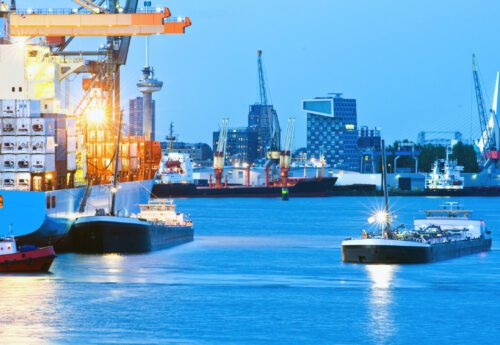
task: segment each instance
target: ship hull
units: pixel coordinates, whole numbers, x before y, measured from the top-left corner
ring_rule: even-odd
[[[105,253],[141,253],[164,249],[184,243],[189,242],[193,240],[193,231],[192,227],[171,226],[152,224],[141,220],[121,217],[101,216],[85,217],[77,220],[72,227],[69,233],[69,237],[71,245],[71,251],[82,253],[104,254]]]
[[[151,196],[160,198],[183,197],[282,197],[282,186],[232,186],[220,188],[200,187],[193,184],[174,183],[170,184],[155,184]],[[335,193],[335,189],[336,177],[327,177],[323,178],[300,180],[295,184],[288,187],[290,197],[315,197],[330,196]]]
[[[42,192],[6,190],[0,190],[0,195],[3,199],[3,206],[0,210],[0,229],[8,229],[12,223],[12,230],[18,245],[33,244],[41,247],[53,245],[57,251],[66,250],[65,236],[76,218],[82,215],[78,211],[85,193],[85,187]],[[147,203],[153,183],[152,179],[142,181],[126,182],[121,184],[117,194],[117,202],[116,209],[123,213],[139,212],[138,204]],[[109,209],[111,193],[109,185],[97,185],[92,187],[86,203],[85,214],[95,214],[96,209]]]
[[[345,262],[371,264],[404,264],[427,263],[449,259],[482,252],[490,250],[492,242],[490,238],[480,238],[470,240],[428,245],[403,241],[396,241],[380,240],[389,243],[385,245],[375,242],[378,240],[371,242],[368,240],[344,241],[342,245],[342,260]],[[396,242],[406,242],[404,245]]]

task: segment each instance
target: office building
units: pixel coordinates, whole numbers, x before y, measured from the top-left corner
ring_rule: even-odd
[[[228,129],[226,147],[226,164],[243,163],[253,163],[257,157],[257,132],[247,127],[234,127]],[[216,150],[219,136],[219,131],[213,132],[213,149]]]
[[[136,135],[140,136],[144,135],[144,124],[143,119],[144,121],[143,106],[143,97],[138,97],[129,100],[129,135]],[[155,135],[155,100],[152,100],[152,137],[154,141]]]
[[[307,115],[307,153],[308,157],[319,159],[323,153],[327,163],[334,168],[355,171],[360,171],[360,156],[358,146],[358,139],[357,116],[356,100],[343,98],[341,94],[334,94],[334,96],[324,97],[319,97],[312,99],[304,100],[302,104],[303,108]]]
[[[271,126],[273,121],[273,117],[277,116],[276,111],[272,105],[253,104],[249,106],[248,123],[248,127],[252,130],[256,132],[257,138],[255,144],[256,146],[257,158],[261,158],[265,157],[266,151],[270,145],[271,135]]]

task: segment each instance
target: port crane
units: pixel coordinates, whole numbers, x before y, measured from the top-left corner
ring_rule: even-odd
[[[277,114],[268,103],[268,90],[265,79],[262,57],[262,50],[257,50],[257,56],[258,74],[259,82],[260,104],[265,108],[268,131],[269,136],[265,142],[267,144],[266,151],[265,176],[266,186],[268,186],[270,182],[276,179],[277,172],[277,168],[280,163],[281,145],[281,130]]]
[[[280,152],[280,170],[281,182],[282,186],[287,186],[288,182],[288,178],[290,169],[293,143],[294,138],[295,122],[295,118],[289,118],[288,121],[287,130],[285,138],[284,146]]]
[[[187,27],[191,25],[190,17],[172,17],[170,10],[166,8],[138,8],[138,0],[126,0],[122,7],[117,0],[72,0],[80,8],[56,9],[45,8],[37,9],[20,9],[13,0],[9,8],[3,2],[0,11],[0,17],[4,20],[6,31],[5,41],[19,40],[29,43],[31,38],[40,37],[45,41],[45,50],[37,50],[43,54],[35,58],[58,60],[60,68],[57,74],[60,82],[66,79],[66,107],[69,108],[69,83],[67,78],[72,75],[81,74],[84,94],[73,109],[67,110],[68,114],[76,116],[81,121],[83,115],[99,109],[104,115],[106,123],[115,129],[105,131],[109,138],[103,140],[114,143],[120,110],[120,67],[126,63],[132,37],[165,34],[184,34]],[[96,50],[82,51],[69,51],[68,47],[75,37],[106,37],[106,43]],[[102,178],[103,172],[112,167],[107,162],[111,161],[115,150],[107,149],[104,142],[101,171],[95,170],[95,178]],[[96,165],[97,163],[86,158],[87,163],[82,163],[77,157],[79,167],[83,166],[84,175],[88,178],[92,178],[86,170],[89,164]],[[150,156],[143,161],[151,161],[148,171],[154,171],[154,159]],[[85,123],[86,138],[93,136]],[[150,139],[144,139],[144,145],[154,144]],[[94,128],[94,137],[98,135],[96,131],[103,128]],[[84,154],[95,150],[87,147]],[[143,168],[150,163],[142,164]]]
[[[500,157],[500,137],[498,120],[497,115],[498,99],[499,75],[498,71],[497,73],[492,107],[489,111],[489,117],[487,114],[483,93],[479,77],[477,62],[475,54],[472,55],[472,67],[475,90],[480,126],[481,135],[477,142],[477,145],[482,155],[481,160],[484,168],[488,168],[493,165],[497,164]]]
[[[228,129],[228,119],[224,118],[221,122],[219,133],[219,137],[218,137],[216,150],[214,153],[214,161],[213,165],[215,177],[215,188],[222,188],[222,176],[224,167],[226,150],[227,139]]]

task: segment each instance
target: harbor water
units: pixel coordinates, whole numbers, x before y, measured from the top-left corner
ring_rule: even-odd
[[[430,198],[413,197],[391,198],[392,205],[398,216],[398,222],[408,224],[425,209],[434,208],[444,201],[461,201],[479,217],[485,219],[493,235],[493,249],[489,252],[426,265],[362,265],[341,263],[340,243],[346,236],[359,236],[362,228],[369,229],[367,219],[373,210],[382,206],[382,198],[292,198],[286,202],[276,199],[180,199],[175,202],[179,210],[190,214],[195,223],[195,241],[175,248],[141,255],[90,255],[62,254],[57,257],[49,275],[0,275],[0,344],[130,344],[269,344],[496,344],[500,338],[498,319],[500,308],[500,198]]]

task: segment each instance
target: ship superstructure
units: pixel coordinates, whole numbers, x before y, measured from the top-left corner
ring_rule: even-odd
[[[3,1],[0,10],[0,34],[0,166],[0,230],[14,224],[15,236],[21,243],[27,241],[38,244],[53,243],[67,232],[72,221],[80,214],[94,213],[97,209],[110,209],[111,194],[116,194],[116,208],[124,212],[137,212],[139,204],[147,201],[161,156],[160,144],[148,137],[123,136],[118,147],[117,138],[122,129],[119,124],[120,112],[120,67],[126,63],[131,37],[136,35],[181,34],[190,23],[189,18],[178,17],[172,20],[169,9],[138,8],[137,1],[128,0],[122,8],[113,0],[97,3],[79,0],[80,9],[16,9],[13,1],[10,7]],[[104,36],[107,41],[97,51],[69,51],[68,47],[75,37]],[[121,182],[118,188],[112,188],[115,178]]]
[[[438,159],[433,163],[431,172],[426,176],[425,185],[426,189],[433,190],[460,190],[464,188],[464,177],[460,176],[464,166],[459,166],[456,160],[449,159],[450,149],[452,148],[448,147],[446,153],[446,159]]]

